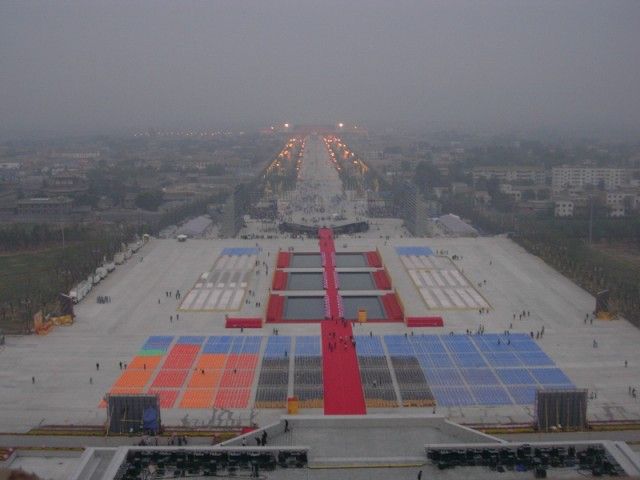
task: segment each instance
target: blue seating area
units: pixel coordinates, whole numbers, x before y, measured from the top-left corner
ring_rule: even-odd
[[[393,370],[400,386],[401,396],[398,400],[405,402],[416,388],[417,380],[439,405],[449,407],[459,406],[530,405],[534,403],[536,389],[568,389],[575,388],[570,379],[528,334],[486,335],[393,335],[378,336],[355,335],[357,353],[363,378],[376,379],[376,389],[381,387],[384,370],[388,376],[390,386]],[[320,389],[322,347],[320,335],[296,336],[267,336],[263,359],[283,362],[289,355],[294,355],[297,372],[304,372],[308,381],[304,388]],[[143,346],[141,355],[167,353],[173,345],[202,345],[202,353],[214,354],[259,355],[264,336],[205,336],[187,335],[178,337],[168,336],[150,336]],[[389,359],[385,359],[385,348],[391,358],[392,371],[388,371]],[[389,400],[395,396],[392,387],[389,391]],[[368,398],[380,399],[370,392]],[[317,399],[323,396],[314,390]]]
[[[500,334],[470,335],[387,335],[383,338],[390,356],[415,357],[427,379],[438,404],[445,406],[531,404],[535,401],[535,391],[540,388],[575,388],[570,380],[560,369],[556,368],[552,359],[546,355],[530,335],[521,333],[505,336]]]
[[[287,336],[269,336],[264,354],[264,358],[285,358],[290,354],[291,350],[291,337]]]
[[[423,256],[429,256],[433,255],[433,251],[429,247],[419,246],[402,246],[398,247],[395,247],[397,255],[403,255],[410,256],[408,255]]]
[[[495,370],[496,374],[503,384],[508,385],[530,385],[535,384],[535,380],[528,370],[521,368],[500,368]]]
[[[476,400],[476,403],[483,405],[509,405],[513,403],[504,387],[500,386],[475,386],[470,388],[472,394]]]
[[[200,345],[204,342],[206,337],[204,336],[180,336],[177,341],[177,344],[181,344]]]
[[[508,386],[507,389],[516,404],[521,405],[532,405],[535,401],[536,387],[529,385],[518,385],[516,386]]]
[[[233,337],[229,336],[216,336],[214,337],[209,337],[205,343],[203,349],[203,353],[220,354],[224,354],[229,353],[232,343]]]
[[[320,336],[298,336],[296,338],[295,357],[321,357],[321,351]]]
[[[471,406],[476,404],[477,402],[466,387],[441,387],[435,386],[430,388],[437,401],[438,405],[447,407],[460,406]]]
[[[559,368],[536,368],[531,370],[532,374],[535,378],[537,382],[546,387],[549,386],[553,387],[556,386],[566,385],[573,386],[570,380]]]
[[[248,336],[244,338],[244,342],[242,346],[241,353],[244,354],[257,354],[259,353],[262,340],[263,337],[257,336]]]
[[[383,357],[385,356],[382,344],[380,340],[380,337],[376,336],[371,337],[362,335],[362,336],[355,336],[356,344],[356,351],[358,356],[372,356]]]
[[[250,255],[257,255],[259,252],[259,248],[255,247],[231,247],[223,249],[221,255],[233,256]]]
[[[172,336],[150,336],[145,343],[142,348],[142,350],[160,350],[166,352],[173,341],[174,337]]]

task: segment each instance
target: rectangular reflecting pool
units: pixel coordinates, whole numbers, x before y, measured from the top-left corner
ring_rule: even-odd
[[[320,272],[290,272],[288,275],[287,290],[323,290],[323,274]]]
[[[336,253],[336,267],[343,268],[368,267],[365,257],[362,253]]]
[[[386,319],[387,317],[381,302],[378,296],[342,296],[342,302],[343,302],[345,318],[350,320],[358,318],[358,309],[363,308],[367,311],[367,315],[368,319]]]
[[[318,253],[294,253],[291,259],[290,266],[292,268],[321,268],[322,264],[321,255]]]
[[[372,290],[376,288],[372,277],[369,272],[338,272],[339,288],[342,290]]]
[[[284,320],[314,320],[318,321],[324,319],[325,306],[324,301],[324,296],[309,296],[295,297],[291,296],[286,298],[284,312],[283,316]]]

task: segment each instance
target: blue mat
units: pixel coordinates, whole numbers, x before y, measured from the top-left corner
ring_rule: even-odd
[[[221,255],[231,256],[252,255],[257,255],[259,252],[259,248],[255,247],[231,247],[223,249]]]
[[[429,247],[417,246],[404,246],[402,247],[395,247],[397,254],[405,256],[413,255],[418,256],[429,256],[433,255],[433,251]]]

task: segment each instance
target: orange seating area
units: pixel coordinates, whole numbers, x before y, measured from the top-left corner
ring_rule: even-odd
[[[162,369],[155,378],[151,388],[163,387],[174,388],[180,388],[184,383],[188,374],[189,370],[168,370]]]
[[[221,389],[226,388],[250,388],[253,381],[255,370],[228,370],[228,369],[224,371],[221,379],[220,384]]]
[[[217,394],[214,403],[214,408],[247,408],[251,391],[250,389],[243,389],[221,388]]]
[[[160,408],[172,408],[174,405],[179,393],[179,390],[159,390],[150,390],[149,393],[152,394],[158,394],[159,398]]]
[[[110,393],[117,394],[159,394],[161,408],[213,408],[214,403],[220,408],[247,408],[259,358],[259,343],[254,342],[257,337],[245,337],[237,337],[213,337],[219,339],[209,345],[217,353],[208,353],[204,344],[182,343],[175,344],[163,355],[136,355],[111,388]],[[99,405],[104,408],[104,400]],[[233,338],[232,342],[224,341]]]
[[[189,369],[192,365],[200,349],[200,345],[186,344],[177,344],[172,347],[162,367],[164,369]]]
[[[228,355],[224,354],[202,354],[199,358],[196,365],[196,369],[223,369],[226,363]]]
[[[156,369],[162,360],[162,356],[136,356],[128,365],[127,370],[135,369],[139,369],[152,370]]]
[[[194,371],[188,383],[188,388],[191,389],[195,388],[197,389],[206,388],[211,389],[217,387],[221,377],[222,377],[222,370],[209,370],[205,369],[203,370],[199,369]]]
[[[213,407],[216,390],[212,389],[202,389],[188,389],[185,391],[180,403],[180,408],[211,408]]]
[[[131,369],[133,370],[126,369],[114,385],[115,388],[143,388],[147,384],[153,373],[153,370],[147,369],[149,370]]]
[[[139,394],[143,393],[142,388],[137,387],[121,388],[120,388],[115,387],[110,390],[109,394],[120,395]]]
[[[255,370],[257,366],[258,360],[258,355],[252,354],[230,354],[228,356],[226,368],[228,370],[233,369],[242,370]]]

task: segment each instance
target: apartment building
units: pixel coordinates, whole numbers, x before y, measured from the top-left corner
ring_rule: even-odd
[[[626,173],[625,169],[618,168],[580,167],[566,166],[561,167],[554,167],[552,170],[552,190],[559,191],[571,187],[583,188],[588,185],[598,186],[602,184],[606,190],[610,190],[618,188],[622,185]]]

